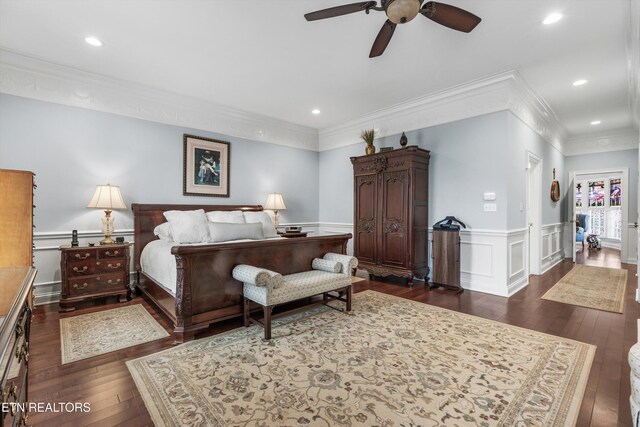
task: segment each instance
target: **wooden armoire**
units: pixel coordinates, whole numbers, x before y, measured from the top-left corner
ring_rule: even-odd
[[[407,277],[409,286],[413,284],[413,276],[423,279],[428,275],[428,189],[429,151],[413,146],[407,147],[365,156],[351,157],[354,170],[354,255],[359,259],[359,267],[366,269],[372,276],[390,276]]]

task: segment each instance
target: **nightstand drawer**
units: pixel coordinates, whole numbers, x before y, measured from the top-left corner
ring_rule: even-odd
[[[79,261],[96,261],[96,251],[92,250],[83,251],[85,250],[80,250],[78,251],[69,251],[66,255],[68,262]]]
[[[106,291],[112,290],[119,290],[123,288],[125,284],[125,273],[116,273],[114,274],[104,274],[90,277],[69,279],[68,282],[68,296],[77,296]]]
[[[110,247],[108,248],[101,248],[97,250],[98,259],[103,260],[120,258],[124,258],[126,255],[127,250],[128,252],[128,247],[125,248],[121,247]]]
[[[106,273],[118,271],[124,271],[128,267],[126,259],[116,259],[100,260],[95,263],[95,270],[96,274],[101,273]]]
[[[89,260],[75,261],[67,262],[67,272],[68,276],[73,277],[82,276],[86,276],[94,274],[96,267],[96,262],[94,258],[93,260]]]

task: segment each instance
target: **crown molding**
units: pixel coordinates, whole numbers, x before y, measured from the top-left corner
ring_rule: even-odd
[[[624,128],[610,131],[606,131],[573,137],[564,144],[565,152],[565,156],[571,156],[605,152],[638,149],[639,134],[637,130],[629,128]]]
[[[271,143],[314,151],[318,151],[318,131],[315,129],[213,103],[203,100],[76,69],[33,57],[17,52],[0,48],[0,93],[104,112],[156,122],[213,132],[256,141]]]
[[[632,119],[636,128],[640,128],[640,2],[636,0],[629,0],[625,3],[628,19],[626,29],[627,34],[626,41],[627,56],[628,62],[629,104],[632,115]]]
[[[328,150],[358,143],[361,129],[375,127],[380,137],[411,131],[500,111],[510,111],[562,152],[562,144],[566,137],[566,132],[547,103],[535,93],[517,70],[511,70],[473,81],[366,114],[342,124],[326,128],[320,130],[320,151]]]

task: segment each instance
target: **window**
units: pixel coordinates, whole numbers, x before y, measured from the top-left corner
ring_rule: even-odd
[[[577,208],[581,208],[582,206],[582,184],[580,183],[579,182],[576,186],[576,199],[575,197],[576,202],[576,206]]]
[[[589,183],[589,207],[597,207],[604,206],[605,202],[604,181],[594,181]]]

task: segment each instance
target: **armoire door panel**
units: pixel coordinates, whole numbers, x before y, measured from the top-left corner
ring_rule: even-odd
[[[380,254],[380,262],[391,265],[404,266],[407,260],[406,255],[409,249],[406,237],[408,224],[409,198],[409,170],[383,173],[382,181],[383,191],[382,245],[382,250]]]
[[[372,262],[375,260],[376,234],[375,232],[377,195],[377,180],[375,175],[366,175],[356,177],[356,199],[355,214],[356,218],[355,231],[356,236],[355,243],[355,248],[357,255],[361,260]]]

